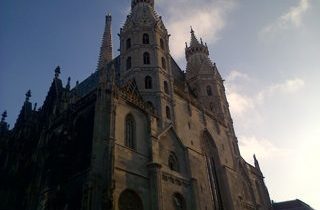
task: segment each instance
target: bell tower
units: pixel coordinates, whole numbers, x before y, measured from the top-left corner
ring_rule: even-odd
[[[136,82],[139,92],[146,103],[154,109],[160,120],[158,122],[158,126],[163,127],[171,123],[174,123],[173,94],[173,80],[170,63],[171,59],[169,49],[169,36],[161,18],[154,10],[154,0],[132,0],[130,13],[127,17],[125,24],[120,30],[120,49],[121,65],[120,76],[123,83],[133,80]]]

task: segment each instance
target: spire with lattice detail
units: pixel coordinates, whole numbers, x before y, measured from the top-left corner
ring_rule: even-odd
[[[100,49],[100,53],[98,65],[98,70],[102,68],[111,61],[112,61],[113,57],[112,52],[112,37],[111,26],[112,18],[111,14],[107,14],[106,19],[105,28],[102,40],[102,44]]]

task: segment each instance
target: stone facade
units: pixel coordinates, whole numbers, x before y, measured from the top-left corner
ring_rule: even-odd
[[[197,39],[193,30],[191,30],[191,42],[186,47],[187,70],[183,72],[170,55],[168,32],[161,18],[154,10],[154,0],[132,0],[130,13],[124,25],[120,30],[120,56],[112,58],[111,27],[111,16],[107,14],[105,30],[97,71],[71,89],[70,82],[64,87],[59,77],[61,67],[57,67],[53,81],[43,105],[39,110],[29,102],[32,93],[28,93],[14,129],[9,130],[3,113],[0,129],[1,147],[0,155],[1,171],[0,192],[1,198],[0,209],[77,210],[98,210],[103,209],[126,210],[150,209],[155,210],[220,210],[271,209],[270,200],[258,162],[255,157],[255,166],[248,165],[240,155],[237,138],[235,134],[223,83],[216,64],[211,62],[207,45]]]

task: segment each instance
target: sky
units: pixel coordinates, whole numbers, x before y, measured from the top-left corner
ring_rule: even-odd
[[[320,209],[320,169],[319,165],[320,157],[320,81],[320,0],[174,0],[155,0],[156,10],[163,20],[171,36],[170,42],[171,54],[181,67],[185,69],[184,47],[186,41],[190,41],[190,25],[195,31],[196,35],[208,44],[211,60],[216,63],[225,81],[227,95],[242,156],[250,163],[254,162],[251,156],[255,153],[260,163],[271,198],[275,202],[294,199],[301,199],[316,209]],[[73,86],[87,77],[96,70],[100,45],[104,27],[105,15],[111,11],[113,18],[113,34],[114,56],[118,55],[119,42],[117,34],[120,30],[130,9],[130,0],[93,0],[89,1],[69,0],[42,1],[0,0],[0,112],[8,110],[8,122],[13,126],[23,103],[28,89],[32,91],[31,101],[42,105],[54,75],[54,70],[57,65],[61,66],[61,77],[66,85],[67,78],[71,75]]]

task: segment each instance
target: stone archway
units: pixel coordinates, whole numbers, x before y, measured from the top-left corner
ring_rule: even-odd
[[[143,210],[143,206],[142,201],[138,194],[135,191],[127,189],[120,194],[119,201],[119,210]]]

